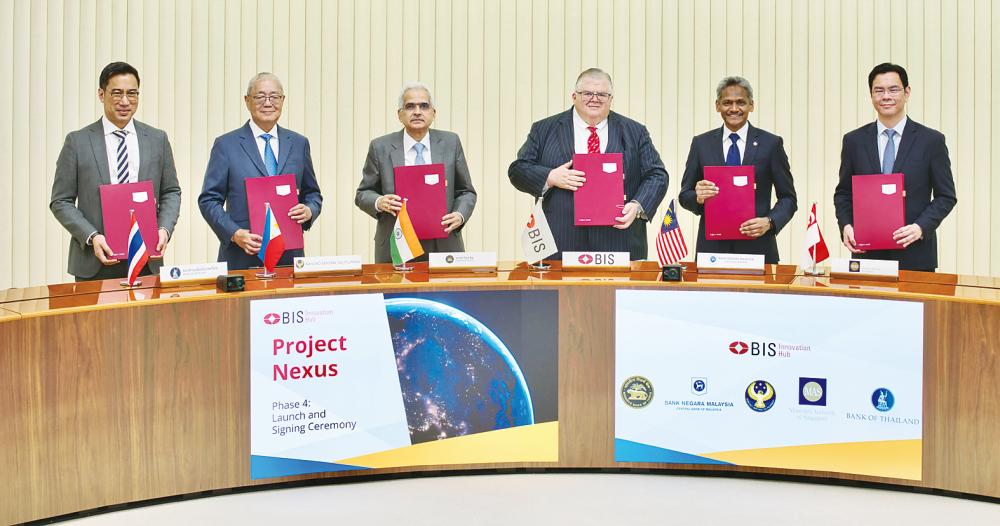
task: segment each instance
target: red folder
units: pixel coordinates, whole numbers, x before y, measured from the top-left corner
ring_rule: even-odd
[[[753,165],[741,165],[737,166],[704,166],[704,179],[714,183],[718,189],[717,195],[705,201],[704,205],[705,223],[705,239],[710,240],[745,240],[754,238],[740,233],[740,225],[750,219],[756,217],[755,204],[755,171]]]
[[[401,197],[407,199],[407,211],[417,237],[421,240],[447,238],[448,234],[441,224],[442,217],[447,214],[446,185],[445,168],[443,164],[423,164],[425,165],[400,166],[394,167],[394,181],[395,193]]]
[[[134,210],[141,234],[150,257],[162,257],[162,254],[156,251],[158,239],[157,204],[154,195],[152,182],[148,180],[134,183],[100,185],[99,189],[101,200],[104,230],[103,234],[116,259],[127,260],[128,240],[130,225],[130,211]]]
[[[584,172],[586,181],[574,194],[574,225],[579,226],[606,226],[618,224],[614,219],[621,216],[625,200],[624,185],[623,158],[622,153],[590,153],[588,154],[574,154],[573,159],[573,169]]]
[[[852,181],[854,232],[857,248],[864,250],[896,250],[904,248],[892,239],[893,232],[905,225],[905,202],[904,179],[902,172],[891,174],[853,175]]]
[[[294,175],[290,174],[263,177],[254,177],[245,179],[249,217],[252,234],[263,235],[266,212],[266,203],[269,203],[279,226],[283,238],[286,250],[302,249],[304,247],[302,226],[288,216],[289,210],[299,203],[297,189]]]

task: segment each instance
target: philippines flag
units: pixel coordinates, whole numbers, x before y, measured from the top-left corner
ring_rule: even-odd
[[[269,203],[266,203],[266,215],[264,225],[264,231],[262,235],[262,244],[258,256],[262,262],[267,273],[272,273],[278,262],[281,258],[285,249],[285,243],[276,219],[273,214]]]
[[[688,249],[681,230],[676,219],[675,206],[675,200],[671,200],[663,219],[660,232],[657,237],[655,243],[659,262],[661,266],[664,266],[677,263],[687,255]]]
[[[130,211],[130,228],[128,240],[128,270],[127,281],[129,286],[134,286],[138,284],[139,274],[148,262],[149,256],[146,245],[141,235],[138,222],[135,216],[134,211]]]

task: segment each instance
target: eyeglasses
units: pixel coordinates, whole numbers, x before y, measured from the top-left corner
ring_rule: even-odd
[[[875,96],[882,96],[887,93],[893,96],[897,96],[904,91],[904,88],[897,86],[893,86],[887,89],[880,87],[872,89],[872,94]]]
[[[403,110],[412,112],[418,108],[423,111],[427,111],[431,109],[431,104],[427,102],[423,102],[421,103],[408,103],[403,106]]]
[[[255,104],[259,106],[263,106],[266,102],[270,101],[272,104],[277,105],[281,103],[285,97],[284,95],[271,94],[269,95],[262,94],[258,94],[251,97]]]
[[[112,90],[109,94],[113,102],[120,102],[123,98],[127,97],[131,102],[137,102],[139,95],[139,90],[134,90],[124,91],[115,89],[117,90]]]
[[[603,92],[580,91],[574,92],[582,97],[586,101],[596,100],[602,102],[607,101],[612,95],[611,93]]]

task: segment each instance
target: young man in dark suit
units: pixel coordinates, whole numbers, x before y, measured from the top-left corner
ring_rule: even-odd
[[[871,101],[877,113],[877,120],[848,133],[843,138],[839,179],[834,195],[834,203],[844,245],[857,257],[899,261],[899,269],[935,272],[938,265],[937,254],[936,229],[956,204],[957,200],[948,151],[943,134],[906,117],[906,106],[911,90],[905,69],[899,65],[883,63],[872,69],[868,78]],[[902,172],[904,176],[905,202],[905,225],[893,232],[893,238],[902,250],[863,251],[857,247],[853,228],[854,216],[852,186],[852,175]]]

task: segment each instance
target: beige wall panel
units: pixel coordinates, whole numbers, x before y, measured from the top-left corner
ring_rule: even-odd
[[[910,115],[947,135],[960,203],[938,231],[941,271],[1000,276],[1000,186],[991,180],[1000,163],[1000,136],[993,81],[1000,76],[1000,10],[992,1],[946,2],[942,0],[748,1],[517,0],[513,2],[441,0],[337,0],[211,0],[207,1],[1,0],[0,68],[11,92],[24,94],[0,104],[8,141],[0,142],[0,246],[0,288],[67,281],[65,263],[69,236],[47,210],[55,164],[65,134],[96,120],[102,112],[96,94],[98,72],[108,61],[126,59],[140,70],[142,101],[136,118],[168,131],[183,189],[182,214],[166,260],[174,264],[214,260],[219,244],[199,213],[197,199],[214,138],[243,124],[249,116],[241,99],[251,74],[272,70],[285,81],[288,99],[282,124],[309,136],[325,205],[319,221],[306,237],[312,255],[357,253],[370,260],[375,222],[352,204],[370,139],[400,128],[395,111],[398,88],[408,80],[428,82],[439,104],[438,127],[460,133],[480,200],[464,234],[470,250],[496,250],[501,259],[520,259],[519,232],[533,201],[510,186],[506,170],[536,119],[567,109],[576,74],[584,67],[606,67],[616,80],[615,109],[646,124],[671,176],[666,203],[677,195],[692,136],[720,125],[714,106],[714,85],[723,74],[742,74],[754,84],[757,106],[752,122],[785,138],[799,198],[799,211],[777,240],[784,262],[798,262],[807,209],[816,200],[823,230],[835,256],[847,256],[839,243],[832,201],[842,134],[875,118],[864,86],[870,66],[888,59],[906,65],[911,74]],[[681,209],[679,219],[693,253],[698,218]],[[648,231],[652,243],[664,210],[662,206]]]

